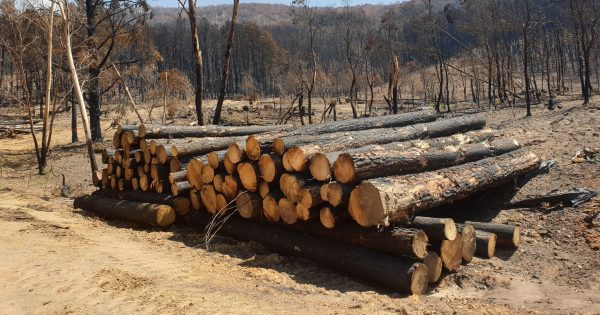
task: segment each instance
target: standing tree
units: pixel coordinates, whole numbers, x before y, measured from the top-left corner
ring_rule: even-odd
[[[205,123],[202,106],[203,98],[203,69],[202,52],[200,48],[199,36],[198,31],[196,17],[196,0],[178,0],[183,9],[187,14],[190,21],[190,26],[193,44],[193,49],[195,68],[196,87],[195,88],[195,107],[198,125],[205,125]],[[187,4],[187,10],[186,7],[186,2]]]
[[[220,123],[221,113],[227,86],[229,69],[235,29],[237,17],[238,8],[239,4],[239,0],[234,0],[234,2],[231,23],[227,41],[227,43],[224,60],[221,79],[221,84],[220,88],[214,116],[213,120],[213,124],[217,125]]]

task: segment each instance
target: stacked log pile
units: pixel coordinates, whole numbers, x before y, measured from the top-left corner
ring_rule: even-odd
[[[541,161],[535,154],[525,151],[514,139],[495,139],[493,130],[485,129],[485,120],[477,115],[443,119],[428,111],[410,113],[297,127],[283,126],[250,126],[246,127],[120,126],[113,137],[113,147],[104,150],[101,188],[91,196],[77,199],[76,206],[107,216],[164,227],[174,222],[176,217],[203,227],[211,223],[211,215],[235,212],[239,214],[222,223],[220,231],[239,239],[259,241],[283,253],[306,257],[404,292],[422,294],[430,283],[438,282],[443,269],[453,272],[476,257],[493,258],[496,246],[519,247],[520,231],[518,226],[473,222],[455,223],[450,212],[444,219],[418,216],[424,211],[450,203],[502,184],[539,167]]]

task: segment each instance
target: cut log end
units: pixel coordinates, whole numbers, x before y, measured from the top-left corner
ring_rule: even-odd
[[[224,212],[228,205],[228,203],[225,196],[223,194],[219,193],[217,193],[216,196],[216,200],[217,212]]]
[[[207,156],[207,161],[210,166],[215,170],[217,170],[219,167],[221,163],[218,153],[213,151],[214,152],[210,152]]]
[[[290,201],[286,198],[281,198],[278,203],[279,213],[282,221],[287,224],[293,224],[298,221],[298,216],[296,210],[296,206],[294,203]]]
[[[461,235],[457,235],[457,237],[453,240],[442,240],[440,248],[440,256],[442,260],[445,269],[452,271],[456,271],[460,268],[462,261],[462,239]]]
[[[362,182],[359,186],[354,189],[351,193],[349,201],[348,211],[350,215],[356,222],[362,226],[367,227],[375,226],[381,223],[385,217],[383,205],[377,188],[368,182]]]
[[[215,175],[214,173],[214,169],[209,165],[204,165],[201,170],[201,172],[200,177],[203,184],[208,184],[212,183]]]
[[[308,164],[307,156],[306,155],[303,149],[302,149],[298,147],[292,147],[286,151],[288,161],[294,172],[301,172],[305,170]]]
[[[356,171],[353,160],[349,154],[340,154],[334,163],[333,169],[333,173],[336,180],[342,183],[350,183],[355,180],[356,175]]]
[[[421,295],[425,293],[427,289],[429,280],[429,273],[428,268],[425,264],[421,263],[415,263],[411,269],[411,284],[410,288],[412,294],[417,295]]]
[[[472,225],[466,224],[461,228],[462,250],[462,255],[463,261],[467,263],[470,262],[475,254],[476,248],[476,239],[475,230]]]
[[[249,136],[246,140],[246,145],[245,149],[247,157],[252,160],[257,160],[259,159],[261,155],[261,151],[260,142],[253,136]]]
[[[271,156],[267,154],[264,154],[259,157],[258,163],[260,174],[263,180],[267,182],[272,182],[275,180],[276,174],[276,168],[275,163],[271,157]]]
[[[164,205],[160,205],[157,210],[156,213],[156,221],[158,226],[161,227],[165,227],[170,225],[175,221],[176,215],[174,209],[169,206]]]
[[[317,153],[311,158],[309,170],[312,176],[317,180],[321,181],[325,181],[329,179],[331,173],[330,162],[326,155],[322,153]]]
[[[240,163],[237,167],[237,172],[243,187],[249,191],[253,192],[257,191],[258,187],[258,179],[256,170],[252,163]]]
[[[272,147],[273,152],[279,155],[283,155],[285,152],[285,144],[282,138],[275,138],[273,142],[273,149]]]
[[[512,240],[514,247],[517,248],[520,246],[521,237],[520,226],[515,226]]]
[[[189,198],[180,197],[173,199],[173,204],[172,206],[176,214],[182,216],[188,214],[191,208],[191,202]]]
[[[247,219],[260,216],[262,209],[263,200],[255,193],[244,192],[237,197],[236,202],[237,209],[239,213],[242,217]]]
[[[209,213],[214,214],[217,212],[216,195],[214,188],[212,185],[207,185],[203,186],[200,192],[202,203],[206,208],[206,209]]]
[[[334,228],[336,223],[336,219],[337,219],[334,213],[332,208],[328,207],[323,207],[320,211],[320,221],[322,225],[326,228],[330,229]]]
[[[264,197],[263,202],[263,214],[264,218],[270,222],[275,223],[279,221],[280,219],[280,215],[278,203],[276,199],[272,196],[268,195]]]
[[[242,159],[242,150],[238,144],[234,142],[233,142],[229,144],[226,155],[230,162],[235,163],[233,164],[240,162]]]
[[[416,257],[421,258],[425,257],[427,254],[427,252],[428,238],[426,234],[423,230],[417,230],[413,238],[412,245],[412,250]]]
[[[434,283],[438,281],[441,276],[442,270],[442,266],[443,264],[441,259],[434,251],[429,251],[423,260],[423,262],[428,268],[428,279],[429,283]]]

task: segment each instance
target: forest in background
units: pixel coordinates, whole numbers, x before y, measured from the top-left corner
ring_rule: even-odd
[[[587,105],[590,96],[600,83],[597,35],[600,18],[599,4],[594,0],[507,0],[481,1],[413,0],[392,5],[343,6],[334,8],[316,7],[305,1],[297,0],[288,5],[241,4],[232,44],[231,59],[227,79],[226,98],[286,97],[298,101],[300,117],[311,110],[312,99],[329,100],[329,110],[334,111],[336,104],[348,103],[355,117],[373,114],[369,109],[375,100],[374,89],[382,86],[388,90],[385,96],[390,112],[396,112],[404,100],[432,106],[439,111],[450,111],[453,103],[465,101],[481,106],[526,103],[528,115],[531,102],[551,101],[559,95],[578,95]],[[219,96],[231,16],[232,6],[197,7],[192,1],[202,66],[197,68],[190,26],[189,2],[180,2],[180,8],[152,8],[143,0],[112,1],[86,0],[72,3],[73,52],[82,83],[85,100],[90,112],[91,133],[94,142],[102,139],[99,121],[104,105],[116,102],[127,102],[124,86],[113,68],[118,68],[134,99],[143,102],[162,100],[166,96],[186,100],[196,97],[196,111],[198,115],[198,99],[213,99]],[[47,76],[46,57],[48,8],[38,3],[19,3],[3,0],[0,5],[0,24],[4,31],[0,36],[0,105],[5,106],[23,105],[41,116]],[[64,56],[65,51],[58,31],[52,63],[54,72],[51,96],[58,109],[77,109],[69,104],[73,92]],[[368,105],[362,111],[357,107],[358,100]],[[203,117],[200,123],[211,122],[213,117]]]

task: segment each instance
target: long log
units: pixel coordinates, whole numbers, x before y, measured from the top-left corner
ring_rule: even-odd
[[[198,126],[173,126],[151,125],[144,125],[144,127],[140,129],[140,136],[149,139],[166,138],[164,139],[175,138],[191,138],[220,137],[228,137],[243,136],[283,130],[293,127],[292,125],[244,126],[222,126],[218,125]]]
[[[413,216],[421,211],[462,199],[483,190],[498,186],[518,176],[539,168],[540,158],[533,153],[521,151],[516,152],[431,172],[409,175],[387,177],[363,181],[351,194],[348,209],[351,216],[356,222],[363,226],[386,225],[392,222],[408,222]]]
[[[477,230],[488,232],[496,234],[497,238],[496,242],[500,245],[509,246],[516,248],[520,246],[521,237],[521,233],[520,226],[516,225],[487,223],[482,222],[466,221],[465,223],[473,226]]]
[[[387,176],[408,174],[434,170],[474,161],[493,156],[504,154],[519,149],[520,146],[516,140],[504,139],[494,141],[490,143],[478,143],[455,146],[448,146],[441,148],[418,148],[414,147],[408,150],[387,150],[347,153],[340,154],[334,164],[333,171],[335,179],[342,183],[358,182],[363,180]]]
[[[394,256],[305,234],[281,227],[267,224],[258,224],[253,222],[232,217],[224,223],[219,231],[240,240],[247,241],[256,241],[282,254],[298,256],[315,261],[336,270],[360,277],[399,291],[419,295],[426,291],[428,279],[428,269],[424,264],[408,259]],[[191,222],[203,230],[210,221],[210,217],[206,213],[191,213]]]
[[[165,227],[171,225],[175,220],[176,215],[174,209],[168,205],[149,203],[137,202],[124,200],[110,199],[92,195],[79,197],[74,200],[74,207],[90,212],[93,212],[103,217],[119,219],[146,224],[154,226]]]
[[[317,221],[308,221],[304,222],[298,222],[292,225],[286,226],[307,233],[340,242],[356,245],[394,255],[418,259],[423,259],[427,254],[428,239],[426,233],[420,229],[399,228],[387,229],[379,231],[373,228],[365,228],[357,226],[350,222],[342,223],[336,225],[335,229],[326,229]]]
[[[279,153],[280,147],[287,148],[288,159],[293,169],[299,172],[304,170],[308,167],[309,161],[316,153],[324,153],[352,149],[374,144],[384,144],[401,141],[449,136],[454,134],[483,128],[486,122],[483,117],[475,116],[463,116],[429,123],[419,124],[397,128],[383,128],[349,132],[340,132],[325,134],[318,136],[297,136],[282,138],[278,141],[274,143],[274,152]],[[275,143],[279,144],[276,148]]]
[[[161,194],[139,191],[123,191],[121,192],[105,190],[97,190],[92,193],[92,195],[106,198],[124,200],[139,202],[144,202],[168,205],[172,207],[177,215],[186,215],[191,209],[190,201],[188,198],[175,196],[168,194]]]
[[[283,137],[290,138],[298,137],[303,138],[314,138],[311,136],[321,136],[325,134],[357,131],[378,128],[396,128],[414,124],[430,122],[436,119],[437,115],[430,111],[421,111],[408,113],[348,120],[343,120],[319,124],[312,124],[300,126],[293,129],[282,132],[276,132],[248,138],[246,144],[245,149],[251,159],[258,159],[264,149],[269,147],[273,147],[273,151],[280,155],[284,153],[286,144],[281,141]]]

